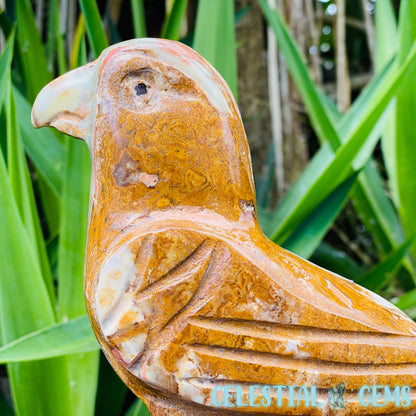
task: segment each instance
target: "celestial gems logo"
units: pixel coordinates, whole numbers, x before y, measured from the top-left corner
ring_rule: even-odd
[[[384,407],[393,405],[399,408],[408,407],[412,404],[410,394],[411,390],[409,386],[386,386],[378,385],[370,386],[364,385],[358,390],[347,390],[345,383],[343,381],[336,386],[330,387],[327,391],[327,396],[326,401],[323,392],[323,388],[319,390],[316,386],[276,385],[251,385],[247,386],[239,385],[217,385],[213,388],[211,396],[211,405],[224,408],[249,407],[301,407],[305,408],[312,407],[323,407],[327,405],[332,410],[342,410],[348,406],[348,400],[354,397],[354,402],[358,401],[362,407]]]

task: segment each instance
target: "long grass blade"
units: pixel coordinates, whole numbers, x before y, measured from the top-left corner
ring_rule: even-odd
[[[146,37],[146,29],[145,14],[143,0],[131,0],[131,7],[132,11],[133,19],[134,34],[136,38],[141,38]]]
[[[62,175],[65,159],[66,150],[51,130],[34,130],[31,121],[31,106],[17,88],[13,88],[13,92],[16,106],[19,110],[18,118],[19,126],[26,151],[35,165],[39,180],[38,184],[43,207],[47,221],[50,236],[54,237],[58,233],[60,217],[60,195],[62,191]]]
[[[147,408],[145,404],[140,400],[136,400],[126,413],[125,416],[150,416],[150,413]]]
[[[364,271],[360,265],[343,251],[339,250],[324,242],[322,242],[318,247],[310,259],[314,263],[345,277],[354,280],[358,276],[362,275]]]
[[[67,152],[62,199],[62,208],[60,228],[60,242],[58,252],[59,319],[63,321],[77,317],[86,313],[84,297],[84,269],[88,219],[88,209],[91,167],[89,152],[85,142],[79,141],[67,136]],[[98,351],[67,356],[68,369],[71,386],[71,394],[74,416],[80,414],[87,416],[94,415],[98,380],[99,360]],[[84,37],[81,29],[74,40],[78,44],[76,67],[86,63],[86,58],[83,54]]]
[[[0,320],[1,335],[3,343],[7,343],[36,330],[55,323],[54,313],[41,271],[34,244],[30,240],[22,222],[19,213],[14,197],[3,157],[0,157],[0,221],[0,232],[2,236],[0,240]],[[71,405],[69,393],[69,383],[65,359],[58,358],[42,362],[8,364],[8,371],[14,403],[19,415],[24,416],[55,414],[71,416]],[[50,386],[46,390],[43,386]]]
[[[10,69],[13,56],[13,50],[15,43],[15,33],[14,28],[8,37],[8,40],[1,57],[0,62],[0,108],[4,101],[7,91],[7,86],[9,82],[10,73]]]
[[[36,24],[31,6],[29,0],[22,0],[17,2],[16,7],[16,15],[18,23],[17,38],[19,47],[18,49],[22,64],[22,69],[26,93],[29,102],[32,103],[40,90],[43,86],[53,79],[47,68],[47,62],[44,48]],[[55,234],[59,220],[59,202],[56,197],[45,185],[45,184],[42,176],[39,180],[40,195],[50,231],[51,234]],[[26,121],[30,123],[30,117]]]
[[[397,307],[403,310],[406,310],[415,306],[416,304],[416,289],[413,289],[402,295],[398,298],[391,301],[397,306]]]
[[[47,62],[44,48],[36,24],[31,6],[29,0],[19,0],[16,3],[17,22],[18,20],[17,38],[19,46],[19,50],[22,63],[23,72],[28,100],[32,103],[42,87],[51,81],[52,77],[48,70]]]
[[[376,38],[375,61],[375,68],[378,73],[383,67],[397,52],[397,25],[395,13],[391,0],[383,0],[375,3],[375,28]],[[396,147],[395,143],[396,129],[395,109],[388,115],[383,131],[381,145],[384,160],[388,176],[393,201],[398,207],[397,173],[396,162]]]
[[[72,319],[64,323],[55,324],[51,326],[35,331],[19,338],[7,344],[0,348],[0,363],[20,362],[38,360],[43,360],[56,357],[73,354],[79,354],[94,351],[98,351],[99,346],[93,333],[87,314],[82,316]]]
[[[371,235],[376,247],[382,255],[386,255],[402,244],[405,239],[403,229],[396,211],[385,189],[381,175],[374,160],[370,159],[358,178],[357,185],[351,193],[351,199],[361,221]],[[361,116],[377,97],[384,86],[394,75],[396,68],[395,62],[391,58],[360,94],[353,104],[350,110],[339,122],[337,127],[342,138],[348,136],[359,123]],[[386,125],[391,117],[392,102],[383,117],[385,122],[379,123],[379,132],[375,131],[371,134],[381,135],[386,134]],[[407,270],[407,281],[413,273],[413,268],[410,258],[406,256],[403,263]]]
[[[19,110],[19,126],[21,130],[22,136],[26,151],[40,173],[47,183],[50,188],[54,191],[57,196],[61,195],[63,179],[62,179],[66,156],[66,150],[50,129],[35,130],[32,125],[30,120],[31,110],[31,106],[22,94],[17,88],[13,88],[14,98],[16,102],[16,106]]]
[[[275,33],[277,42],[285,58],[285,62],[304,101],[309,113],[311,123],[321,143],[326,142],[330,143],[332,148],[336,149],[341,141],[336,130],[329,117],[316,86],[310,77],[304,59],[299,51],[297,46],[287,29],[278,10],[272,10],[266,0],[258,0],[264,15],[268,23]]]
[[[60,319],[66,320],[85,313],[85,304],[83,296],[83,281],[86,237],[87,231],[90,172],[90,161],[87,147],[84,142],[78,141],[68,138],[68,147],[64,189],[62,199],[62,215],[60,231],[60,240],[58,258],[59,313]]]
[[[173,4],[172,8],[164,24],[162,31],[161,37],[164,38],[174,40],[179,40],[182,21],[185,15],[187,7],[188,0],[176,0]]]
[[[77,67],[79,62],[79,59],[82,47],[82,43],[84,39],[85,31],[85,20],[82,14],[81,16],[80,14],[79,18],[75,33],[73,44],[70,61],[70,68],[73,69]]]
[[[403,259],[406,255],[411,244],[411,241],[407,241],[399,247],[388,256],[381,262],[356,279],[354,280],[361,285],[373,291],[377,291],[387,284],[394,276],[394,272],[400,265]]]
[[[79,4],[81,8],[83,15],[85,19],[89,43],[90,43],[94,56],[97,57],[108,45],[108,43],[98,8],[97,3],[93,0],[79,0]]]
[[[7,107],[7,112],[8,166],[11,185],[19,211],[21,217],[29,238],[34,245],[39,259],[42,274],[53,306],[55,306],[55,297],[53,281],[45,244],[39,219],[39,217],[29,171],[26,161],[23,145],[17,120],[16,108],[13,93],[9,87]]]
[[[327,97],[319,91],[309,75],[308,68],[283,22],[279,14],[272,11],[265,1],[261,1],[263,11],[273,25],[280,46],[292,75],[301,94],[317,134],[321,136],[321,140],[330,143],[332,149],[336,151],[340,144],[347,139],[362,121],[362,116],[366,111],[378,98],[379,93],[384,89],[394,75],[396,68],[391,57],[384,62],[384,66],[354,102],[349,112],[343,117],[334,106],[329,104]],[[393,247],[397,247],[404,239],[398,217],[394,211],[391,202],[387,196],[381,182],[377,180],[379,176],[371,164],[358,177],[358,183],[351,194],[355,209],[367,229],[371,231],[375,243],[382,254],[388,253]],[[404,262],[410,271],[411,265],[408,259]],[[354,163],[362,165],[358,158]],[[369,145],[372,146],[372,140],[368,140]],[[377,131],[371,134],[378,135]]]
[[[57,54],[57,58],[59,74],[63,74],[68,70],[67,66],[63,36],[61,30],[60,23],[59,4],[58,0],[50,0],[50,4],[48,24],[48,32],[46,48],[46,53],[48,64],[48,70],[53,73],[55,57]]]
[[[218,70],[230,87],[235,97],[237,98],[237,61],[235,31],[234,20],[234,4],[233,0],[199,0],[198,7],[193,47],[197,51],[203,56]]]
[[[86,313],[83,291],[85,249],[88,218],[88,208],[90,173],[90,160],[87,147],[84,142],[68,138],[68,146],[66,170],[62,199],[62,207],[60,233],[60,241],[58,255],[59,318],[64,321]],[[71,384],[71,397],[75,414],[81,414],[86,416],[94,414],[95,398],[98,375],[98,353],[93,352],[88,354],[76,355],[67,357],[68,367]]]
[[[340,183],[333,180],[336,178],[340,181],[344,179],[353,165],[357,169],[363,167],[369,158],[377,141],[377,135],[371,134],[376,124],[380,122],[381,116],[406,75],[413,69],[416,61],[416,46],[415,44],[406,60],[380,93],[376,100],[367,108],[359,124],[347,138],[331,160],[324,166],[319,166],[318,175],[310,168],[308,173],[314,174],[313,178],[306,178],[305,172],[300,178],[279,207],[275,217],[275,224],[278,224],[273,234],[273,239],[279,239],[285,236],[290,230],[306,217],[308,213]],[[313,183],[305,192],[303,182]]]
[[[414,112],[416,105],[416,69],[414,67],[406,76],[401,89],[397,92],[396,111],[396,158],[397,179],[399,202],[399,211],[406,234],[410,238],[416,235],[416,224],[415,220],[416,206],[416,177],[415,173],[416,159],[416,152],[411,150],[414,149],[416,141],[416,133],[413,129],[408,127],[413,125],[415,119]],[[403,0],[400,5],[399,28],[399,39],[398,62],[401,64],[407,60],[407,56],[412,52],[414,43],[416,38],[416,2],[409,0]],[[416,257],[416,244],[414,241],[410,250],[413,256]]]
[[[360,218],[367,230],[371,235],[380,253],[385,254],[389,253],[393,247],[397,247],[405,240],[404,233],[397,214],[390,199],[388,198],[386,190],[383,183],[383,179],[376,166],[376,162],[373,160],[366,164],[358,179],[359,184],[352,194],[352,199],[355,207],[360,214]]]
[[[381,180],[378,180],[378,172],[369,164],[360,177],[360,183],[355,192],[355,206],[359,208],[360,215],[370,230],[378,232],[379,236],[374,240],[384,247],[385,252],[399,241],[403,241],[403,234],[398,220],[388,199],[385,195]],[[317,100],[316,88],[309,76],[308,71],[298,52],[279,15],[277,15],[278,20],[275,29],[279,31],[278,41],[282,47],[289,67],[305,101],[310,114],[315,114],[318,110],[318,117],[329,110]],[[391,60],[391,53],[386,61],[387,65],[383,70],[380,77],[376,77],[372,83],[359,98],[347,116],[342,119],[339,129],[341,138],[346,137],[351,130],[360,122],[360,115],[366,107],[374,100],[374,96],[379,92],[380,88],[392,73],[394,69]],[[266,2],[262,1],[265,14],[272,18],[272,13]],[[363,219],[362,213],[368,213]],[[374,222],[374,218],[381,220]],[[375,212],[377,216],[373,217]]]
[[[345,204],[348,198],[349,193],[359,174],[356,173],[342,183],[317,206],[312,212],[291,234],[281,245],[288,250],[293,252],[298,255],[305,258],[309,258],[321,242]]]

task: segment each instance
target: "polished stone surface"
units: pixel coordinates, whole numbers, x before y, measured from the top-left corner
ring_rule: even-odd
[[[249,150],[239,112],[228,86],[212,66],[190,48],[170,40],[139,39],[112,46],[104,51],[97,61],[64,75],[44,88],[34,104],[33,119],[35,126],[50,125],[86,141],[90,149],[93,165],[85,285],[86,301],[93,328],[105,354],[117,373],[133,392],[145,401],[154,416],[289,414],[294,415],[349,415],[414,414],[416,406],[416,325],[395,307],[375,294],[341,277],[312,264],[279,247],[265,237],[258,224]],[[380,406],[370,404],[372,386],[382,386],[375,394],[382,402],[385,388],[408,387],[409,402],[393,399]],[[253,390],[276,385],[297,387],[296,396],[290,398],[289,388],[281,388],[281,404],[275,396],[268,407],[264,397]],[[369,386],[370,390],[360,399],[362,386]]]

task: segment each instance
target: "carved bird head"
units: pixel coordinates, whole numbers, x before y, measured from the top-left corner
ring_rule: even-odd
[[[249,150],[239,112],[231,92],[222,78],[212,66],[196,52],[181,43],[158,39],[136,39],[107,48],[96,61],[67,73],[46,86],[39,95],[33,107],[32,120],[35,127],[52,126],[65,133],[85,140],[88,144],[93,162],[93,204],[100,205],[100,216],[104,218],[125,211],[143,212],[181,206],[202,206],[235,221],[242,216],[255,216],[255,200]],[[111,203],[97,204],[97,201],[106,201]]]

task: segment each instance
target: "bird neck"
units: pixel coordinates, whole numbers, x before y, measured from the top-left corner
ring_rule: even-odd
[[[101,116],[96,125],[93,164],[93,194],[90,219],[91,225],[105,228],[116,223],[122,229],[122,218],[145,215],[154,211],[165,211],[182,207],[192,207],[191,213],[194,209],[206,210],[221,215],[228,221],[251,220],[256,222],[255,203],[255,195],[249,150],[239,114],[223,115],[219,116],[196,106],[192,111],[193,116],[191,122],[174,114],[162,120],[148,117],[141,119],[140,125],[126,120],[122,123],[113,124],[114,117],[110,118]]]

